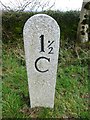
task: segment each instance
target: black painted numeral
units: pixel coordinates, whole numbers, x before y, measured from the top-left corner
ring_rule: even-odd
[[[44,47],[44,35],[42,35],[40,36],[41,42],[41,48],[40,52],[45,52]],[[54,41],[50,41],[52,42],[48,41],[48,45],[49,43],[48,48],[50,51],[49,50],[48,54],[54,54],[53,51],[53,47],[50,46],[54,43]]]
[[[53,54],[53,47],[49,47],[50,51],[49,50],[48,54]]]
[[[50,54],[54,54],[53,51],[53,47],[50,46],[54,43],[54,41],[50,42],[50,41],[47,42],[49,43],[48,48],[51,50],[47,53]]]
[[[44,35],[42,35],[40,36],[41,40],[41,51],[39,52],[45,52],[44,49]]]

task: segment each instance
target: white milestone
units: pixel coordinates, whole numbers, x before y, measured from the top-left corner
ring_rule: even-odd
[[[46,107],[53,108],[54,106],[55,87],[56,83],[57,70],[58,60],[60,41],[60,30],[59,26],[55,20],[51,17],[45,14],[38,14],[31,17],[26,21],[23,32],[24,41],[25,55],[26,60],[26,64],[28,79],[29,90],[30,98],[30,102],[31,108],[36,107]]]

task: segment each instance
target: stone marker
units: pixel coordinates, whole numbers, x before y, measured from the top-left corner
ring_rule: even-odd
[[[60,30],[58,25],[56,21],[51,17],[45,14],[37,14],[28,19],[26,23],[25,24],[23,32],[24,38],[24,42],[26,61],[27,70],[28,80],[29,90],[30,96],[30,100],[31,108],[34,107],[48,107],[53,108],[54,104],[55,87],[56,81],[56,77],[58,60],[59,46],[60,34]]]

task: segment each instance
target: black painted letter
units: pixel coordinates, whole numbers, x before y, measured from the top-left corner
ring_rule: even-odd
[[[45,70],[40,70],[37,65],[38,61],[42,59],[44,59],[48,61],[49,62],[50,62],[50,58],[42,57],[38,57],[40,58],[37,58],[35,62],[35,66],[36,70],[42,73],[49,71],[47,70],[49,69]]]

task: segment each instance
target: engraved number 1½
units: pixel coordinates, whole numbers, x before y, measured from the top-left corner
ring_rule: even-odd
[[[39,52],[45,52],[44,49],[44,35],[42,35],[40,36],[41,40],[41,51]]]

